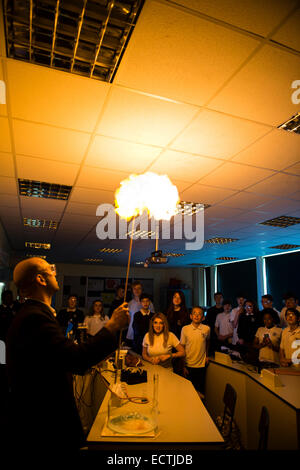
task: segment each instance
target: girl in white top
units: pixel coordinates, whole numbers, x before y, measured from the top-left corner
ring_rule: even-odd
[[[92,336],[96,335],[105,325],[109,320],[108,316],[104,314],[103,304],[101,300],[95,300],[91,306],[90,315],[86,316],[84,322],[87,326],[87,333]]]
[[[274,321],[273,317],[271,313],[265,313],[263,317],[264,325],[266,326],[258,328],[258,329],[255,335],[254,342],[253,344],[254,348],[259,349],[259,361],[266,362],[273,362],[279,364],[279,348],[281,337],[282,329],[274,326]]]
[[[280,347],[280,365],[283,367],[287,367],[293,364],[300,364],[300,332],[299,319],[300,315],[299,311],[295,308],[287,308],[285,316],[288,326],[283,330],[282,335]]]
[[[156,313],[150,321],[149,331],[145,336],[143,342],[143,350],[142,355],[144,360],[151,362],[153,364],[158,364],[166,368],[172,369],[172,358],[181,357],[185,355],[183,346],[180,343],[177,337],[171,332],[169,332],[168,322],[166,316],[161,313]],[[174,348],[178,351],[176,353],[172,353],[172,348]]]

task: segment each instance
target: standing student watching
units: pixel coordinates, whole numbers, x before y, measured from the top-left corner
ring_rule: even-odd
[[[100,299],[98,300],[94,300],[91,307],[89,315],[85,317],[84,322],[86,324],[87,328],[87,334],[90,336],[95,336],[106,324],[109,320],[109,317],[104,313],[104,309],[102,301]]]
[[[240,294],[236,296],[237,303],[237,307],[233,308],[231,312],[231,319],[233,327],[233,331],[232,344],[235,345],[238,343],[238,332],[237,334],[239,319],[241,315],[241,314],[245,312],[245,308],[244,307],[246,299],[244,295]]]
[[[231,345],[233,334],[233,326],[231,318],[231,302],[228,300],[224,300],[223,305],[223,312],[217,315],[216,320],[215,327],[215,331],[218,341],[218,350],[220,350],[222,346],[228,347],[232,346]]]
[[[159,364],[165,368],[172,369],[172,359],[175,358],[184,357],[184,349],[175,335],[171,332],[169,332],[168,324],[166,316],[161,313],[156,313],[150,321],[149,330],[145,336],[143,342],[143,351],[142,355],[143,359],[150,362],[155,365]],[[176,348],[176,353],[172,353],[172,348]]]
[[[205,378],[205,367],[208,363],[208,355],[210,331],[209,326],[203,324],[202,322],[204,318],[204,312],[202,308],[198,306],[193,308],[190,317],[192,323],[183,327],[181,333],[181,344],[185,349],[185,359],[184,376],[192,382],[196,390],[202,394],[204,394]]]
[[[288,308],[285,313],[285,317],[288,325],[288,327],[283,330],[281,339],[280,348],[280,365],[283,367],[287,367],[293,364],[293,363],[298,364],[300,363],[300,355],[297,355],[296,350],[299,350],[300,346],[300,329],[299,322],[300,312],[296,309],[292,308]]]
[[[284,297],[285,305],[282,309],[280,313],[280,324],[281,328],[285,328],[288,324],[285,315],[287,309],[290,308],[294,308],[298,310],[300,313],[300,306],[298,306],[298,301],[297,297],[294,294],[290,293],[286,293]]]
[[[180,337],[182,327],[189,323],[189,316],[188,311],[186,306],[185,297],[183,292],[179,290],[174,292],[173,296],[166,315],[168,320],[169,326],[170,331],[174,333],[176,337]]]
[[[140,299],[143,290],[142,285],[140,281],[134,281],[131,286],[132,290],[133,297],[132,299],[128,304],[129,311],[130,317],[130,322],[127,333],[126,338],[127,343],[132,346],[134,335],[132,325],[134,317],[134,314],[140,310],[142,306]],[[154,307],[151,301],[150,306],[151,313],[152,312],[154,312]]]
[[[139,354],[143,354],[142,353],[143,346],[142,345],[144,337],[148,331],[151,318],[154,314],[150,309],[150,304],[151,302],[149,294],[142,294],[140,299],[142,306],[140,310],[134,314],[134,318],[132,326],[133,326],[134,335],[133,346],[133,350]]]
[[[273,317],[271,309],[265,309],[265,311],[263,319],[264,323],[264,327],[259,327],[255,335],[254,342],[253,344],[254,348],[259,350],[259,361],[264,362],[273,362],[279,364],[279,349],[281,337],[282,329],[275,326]]]
[[[216,292],[214,295],[215,305],[208,309],[204,321],[203,319],[203,324],[208,325],[210,328],[210,334],[209,351],[210,353],[214,352],[217,348],[218,345],[217,338],[215,331],[215,326],[216,318],[218,314],[223,312],[223,294],[220,292]]]
[[[77,308],[77,299],[78,301],[77,295],[71,294],[68,298],[68,304],[67,308],[60,310],[57,316],[58,321],[62,327],[64,333],[65,335],[68,328],[68,325],[72,324],[71,326],[76,339],[78,335],[78,324],[83,323],[84,315],[83,311]]]

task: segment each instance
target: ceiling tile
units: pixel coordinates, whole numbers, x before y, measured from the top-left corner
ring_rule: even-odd
[[[61,215],[66,205],[66,201],[52,199],[48,199],[22,196],[20,197],[21,205],[24,217],[28,217],[29,218],[35,216],[35,217],[40,216],[44,219],[43,214],[55,214],[56,218],[53,220],[57,220],[57,216]]]
[[[288,175],[281,173],[279,173],[259,183],[254,185],[247,189],[247,191],[252,192],[264,194],[275,195],[284,197],[292,194],[299,190],[300,186],[300,178],[296,176]]]
[[[90,229],[95,225],[96,225],[99,220],[99,217],[96,217],[96,213],[94,216],[87,216],[89,215],[84,216],[81,214],[75,214],[65,213],[62,220],[59,228],[60,232],[67,228],[71,229],[72,227],[76,227],[76,230],[81,231],[86,231],[86,232]]]
[[[21,223],[20,210],[18,205],[16,203],[15,205],[11,204],[11,206],[4,206],[0,205],[0,218],[5,217],[9,219],[14,225],[20,225]],[[14,198],[12,202],[17,200],[17,198]]]
[[[300,17],[300,9],[298,9],[284,24],[272,37],[272,40],[278,42],[298,51],[300,51],[300,37],[299,33]],[[280,2],[281,4],[284,2]]]
[[[13,123],[16,153],[22,155],[26,155],[46,158],[52,160],[73,163],[81,163],[85,153],[90,138],[89,134],[48,126],[22,121],[14,120]]]
[[[71,192],[70,201],[71,203],[76,202],[94,204],[110,203],[113,204],[114,202],[114,191],[105,191],[94,189],[83,188],[75,186]]]
[[[91,188],[114,191],[120,186],[120,182],[128,177],[129,173],[124,172],[107,170],[93,167],[90,167],[85,165],[82,169],[76,184],[82,187]]]
[[[10,177],[14,177],[15,175],[14,165],[13,158],[12,154],[8,153],[0,152],[0,175],[3,176]]]
[[[0,176],[0,183],[1,193],[6,194],[11,194],[17,196],[17,187],[15,178],[4,177]]]
[[[161,148],[143,145],[125,141],[118,140],[102,136],[95,136],[85,161],[86,165],[94,166],[106,169],[125,171],[137,173],[144,171],[159,154],[161,152]]]
[[[18,198],[16,195],[6,194],[2,194],[1,192],[0,197],[0,206],[9,207],[18,207],[19,205]]]
[[[281,198],[267,203],[260,207],[261,211],[266,211],[272,214],[271,218],[273,218],[274,214],[277,214],[277,216],[284,215],[291,215],[291,213],[299,208],[299,202],[290,199]],[[268,218],[267,216],[265,220],[269,219]],[[300,186],[300,181],[299,184]]]
[[[177,178],[178,176],[183,180],[190,182],[194,182],[207,174],[222,164],[222,161],[200,156],[197,156],[185,153],[178,152],[170,150],[165,150],[148,170],[161,174],[166,174],[172,178]]]
[[[298,111],[297,106],[291,100],[292,93],[291,84],[299,75],[300,59],[298,56],[267,45],[262,48],[230,81],[216,97],[209,103],[209,107],[214,109],[260,122],[272,125],[276,127],[284,122],[292,116]]]
[[[223,206],[219,205],[217,206],[209,207],[205,212],[205,216],[209,217],[227,219],[233,219],[238,217],[243,213],[242,209],[229,208],[222,205]]]
[[[204,104],[232,74],[252,52],[259,42],[254,39],[172,7],[168,5],[154,2],[146,2],[121,63],[115,79],[116,83],[150,93],[199,105]]]
[[[281,170],[290,164],[299,162],[300,158],[300,148],[299,137],[297,134],[277,129],[275,129],[253,144],[248,148],[244,150],[234,157],[233,161],[272,169]]]
[[[212,2],[209,0],[184,0],[176,0],[177,4],[184,6],[188,8],[205,14],[212,17],[226,22],[239,27],[247,31],[250,31],[263,36],[267,36],[296,3],[296,0],[288,0],[284,2],[277,0],[264,0],[264,3],[259,0],[243,0],[243,2],[238,2],[235,0],[215,0]]]
[[[259,195],[247,192],[242,191],[228,198],[222,202],[223,205],[229,207],[249,209],[253,209],[260,206],[265,203],[272,200],[274,198],[261,195]]]
[[[10,135],[9,128],[8,119],[4,117],[0,117],[0,151],[3,152],[11,152],[11,148]]]
[[[74,182],[79,169],[79,165],[64,163],[38,158],[16,155],[17,165],[17,170],[19,179],[20,178],[66,185],[72,185]]]
[[[214,204],[222,200],[231,195],[235,194],[235,191],[222,188],[213,187],[209,186],[205,186],[201,184],[195,184],[186,190],[182,193],[182,197],[187,201],[198,203]]]
[[[300,162],[299,162],[296,164],[291,166],[284,169],[285,172],[290,173],[297,175],[299,175],[300,177]],[[299,151],[299,159],[300,157],[300,149]]]
[[[256,168],[242,165],[238,165],[230,162],[227,162],[215,170],[207,176],[201,179],[201,184],[219,186],[223,188],[241,190],[259,181],[272,175],[272,171],[259,168]]]
[[[7,65],[10,90],[12,117],[63,127],[92,132],[105,100],[109,87],[107,83],[48,68],[15,60],[7,59]]]
[[[171,145],[171,148],[201,155],[227,159],[231,157],[253,142],[260,137],[267,133],[270,129],[269,127],[223,114],[208,110],[202,110],[199,115],[183,132]]]
[[[293,193],[289,196],[292,200],[293,199],[300,201],[300,191],[296,191],[298,192]]]
[[[119,88],[118,87],[113,89],[111,94],[102,119],[98,127],[97,133],[103,135],[109,136],[145,144],[163,146],[167,144],[186,126],[198,111],[196,107],[189,105],[167,101],[137,93],[130,90]]]
[[[67,207],[65,214],[73,214],[92,215],[96,216],[96,211],[99,204],[89,204],[83,203],[85,204],[70,202]]]

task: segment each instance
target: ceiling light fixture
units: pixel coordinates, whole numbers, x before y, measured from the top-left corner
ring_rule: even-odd
[[[300,134],[300,112],[299,112],[293,116],[288,120],[284,123],[278,126],[278,129],[282,129],[289,132],[293,132],[299,134]]]
[[[62,200],[68,200],[72,187],[72,186],[61,185],[57,184],[37,181],[24,179],[18,179],[19,190],[19,194],[22,196],[42,198],[48,198]]]
[[[50,220],[41,219],[23,218],[23,223],[25,227],[44,228],[48,229],[52,229],[56,230],[58,226],[58,222]]]
[[[49,243],[45,243],[31,242],[27,241],[26,243],[25,241],[25,247],[30,248],[38,249],[42,249],[49,250],[51,248],[51,244]]]
[[[298,224],[300,223],[300,218],[296,217],[287,216],[283,215],[260,223],[261,225],[265,225],[283,228]]]
[[[209,239],[205,240],[205,243],[214,244],[224,244],[229,243],[240,240],[238,239],[222,237],[216,237]]]

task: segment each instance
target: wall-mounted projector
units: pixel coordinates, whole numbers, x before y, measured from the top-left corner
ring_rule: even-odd
[[[164,264],[168,263],[168,257],[163,255],[161,250],[158,250],[151,253],[151,257],[146,258],[145,262],[144,263],[144,267],[148,267],[151,264]]]

